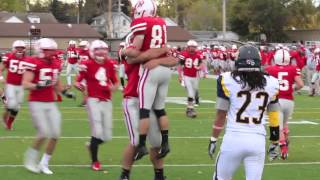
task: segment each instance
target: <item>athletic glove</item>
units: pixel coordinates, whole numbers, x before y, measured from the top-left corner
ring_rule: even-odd
[[[269,155],[269,160],[272,161],[276,159],[277,157],[278,159],[279,153],[279,144],[277,143],[270,143],[268,151]]]
[[[217,139],[213,137],[211,137],[208,148],[208,155],[209,155],[211,159],[213,159],[213,155],[215,151],[216,147],[216,143]]]
[[[51,85],[52,83],[52,81],[50,80],[46,80],[42,81],[39,81],[37,85],[36,84],[36,89],[40,89]]]

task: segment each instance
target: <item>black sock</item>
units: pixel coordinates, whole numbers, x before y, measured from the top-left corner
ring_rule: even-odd
[[[161,130],[162,140],[162,144],[164,144],[168,143],[168,135],[169,131],[167,130]]]
[[[98,147],[103,141],[97,138],[93,137],[91,137],[90,148],[90,150],[92,162],[97,162],[98,160]]]
[[[130,170],[129,170],[122,168],[121,178],[127,178],[128,179],[130,175]]]
[[[139,137],[139,146],[145,146],[146,144],[146,139],[147,135],[145,134],[140,134]]]
[[[161,179],[165,178],[164,177],[164,174],[163,169],[154,169],[155,177]]]
[[[124,78],[120,78],[121,84],[123,88],[124,86],[125,82],[124,84]]]

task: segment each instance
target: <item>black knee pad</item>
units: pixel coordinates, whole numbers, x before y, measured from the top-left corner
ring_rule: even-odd
[[[9,114],[12,116],[16,116],[18,113],[18,111],[13,109],[8,109]]]
[[[193,98],[189,97],[188,98],[188,102],[193,102],[195,100]]]
[[[163,109],[159,110],[154,110],[154,112],[157,118],[159,118],[166,115],[166,111]]]
[[[149,118],[150,114],[150,110],[146,109],[140,109],[139,111],[140,119],[142,119]]]

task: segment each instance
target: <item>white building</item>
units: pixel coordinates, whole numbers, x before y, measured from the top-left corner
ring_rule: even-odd
[[[122,38],[126,36],[130,31],[130,28],[131,18],[121,12],[113,12],[112,15],[113,33],[113,37],[116,38]],[[99,32],[105,34],[107,31],[107,20],[106,20],[108,16],[107,13],[105,13],[101,15],[93,18],[93,22],[90,25],[91,27],[95,29]]]

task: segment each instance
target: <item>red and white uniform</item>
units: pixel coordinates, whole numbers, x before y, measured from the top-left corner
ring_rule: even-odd
[[[78,58],[77,49],[74,47],[68,47],[67,52],[67,60],[68,64],[66,70],[67,85],[71,87],[72,83],[72,80],[71,73],[74,72],[77,74],[78,72],[78,68],[77,66],[78,62]]]
[[[198,73],[197,73],[200,67],[201,62],[202,60],[202,56],[198,53],[197,52],[193,54],[190,53],[186,51],[184,51],[180,53],[179,58],[181,60],[183,67],[183,74],[184,76],[193,77],[198,77]]]
[[[43,81],[51,80],[52,84],[46,87],[38,89],[30,90],[29,99],[29,109],[31,113],[34,125],[35,126],[40,137],[53,138],[57,139],[61,133],[61,115],[55,103],[56,99],[56,95],[54,87],[58,81],[61,70],[61,63],[59,59],[54,59],[49,62],[39,58],[33,57],[27,62],[29,63],[25,70],[30,71],[34,74],[34,78],[31,83],[37,84]]]
[[[77,78],[77,82],[81,82],[83,79],[86,80],[87,84],[88,97],[96,98],[102,101],[106,101],[111,100],[111,93],[108,86],[111,84],[114,84],[118,82],[118,80],[116,76],[114,65],[109,61],[111,60],[106,60],[104,64],[99,64],[94,60],[91,60],[87,61],[81,62],[81,68],[79,74]]]
[[[79,74],[76,79],[77,83],[81,83],[84,79],[87,83],[87,91],[88,95],[87,104],[87,109],[90,122],[91,130],[91,136],[100,139],[104,141],[108,141],[112,139],[112,103],[111,101],[112,97],[112,93],[109,88],[110,85],[118,83],[118,81],[113,63],[109,62],[112,60],[106,60],[101,64],[97,63],[94,59],[88,59],[90,60],[81,62],[80,66],[80,70]]]
[[[25,71],[24,66],[25,66],[25,62],[27,57],[17,58],[13,53],[9,53],[4,56],[2,61],[6,69],[8,70],[6,78],[6,83],[14,85],[20,86],[22,82],[22,76]]]
[[[21,84],[22,82],[22,76],[25,71],[26,62],[28,57],[17,58],[14,53],[9,53],[4,56],[2,61],[4,66],[7,70],[5,93],[7,101],[6,105],[8,109],[12,109],[17,110],[19,109],[24,97],[24,90]]]
[[[76,64],[78,62],[77,53],[77,49],[74,47],[68,47],[67,50],[67,60],[69,64]]]
[[[61,72],[61,64],[60,60],[56,59],[53,60],[49,62],[46,61],[36,57],[32,57],[28,62],[29,63],[27,67],[26,68],[27,71],[30,71],[34,73],[34,78],[32,82],[35,84],[37,84],[42,81],[50,80],[52,81],[52,85],[39,89],[31,90],[29,96],[29,101],[48,102],[55,102],[56,98],[56,94],[54,90],[54,86],[58,80],[60,72]]]
[[[183,65],[184,83],[185,84],[189,99],[190,98],[195,98],[196,92],[198,91],[199,87],[199,78],[198,73],[202,59],[202,56],[198,53],[197,52],[193,54],[192,54],[187,51],[183,51],[179,56],[180,59]]]
[[[130,141],[130,145],[131,144],[135,146],[138,145],[139,139],[139,119],[140,121],[139,112],[139,103],[138,92],[139,74],[140,64],[127,64],[124,60],[125,71],[128,81],[123,92],[123,108],[125,120],[126,125]],[[150,111],[150,124],[148,134],[148,140],[152,147],[160,147],[161,143],[161,133],[159,129],[157,119],[153,111]]]
[[[165,99],[167,95],[168,87],[169,82],[171,77],[171,71],[169,67],[159,66],[151,70],[141,69],[141,73],[139,87],[139,102],[140,108],[148,109],[150,110],[152,106],[156,109],[164,109],[165,105]],[[143,52],[151,48],[160,48],[165,46],[167,42],[167,30],[165,22],[162,18],[158,17],[144,17],[142,18],[138,18],[133,20],[131,24],[131,33],[127,38],[127,42],[131,42],[136,36],[140,35],[144,35],[144,40],[142,46],[139,50]],[[166,56],[166,54],[163,55]]]
[[[265,70],[272,76],[278,79],[279,81],[280,88],[279,89],[279,98],[282,99],[294,100],[293,94],[294,93],[293,86],[295,82],[295,77],[301,75],[300,69],[295,66],[290,66],[292,65],[286,66],[282,66],[274,65],[276,66],[271,66],[266,68]]]
[[[86,61],[90,59],[90,57],[89,50],[84,50],[86,49],[79,48],[77,51],[78,58],[79,62]]]

